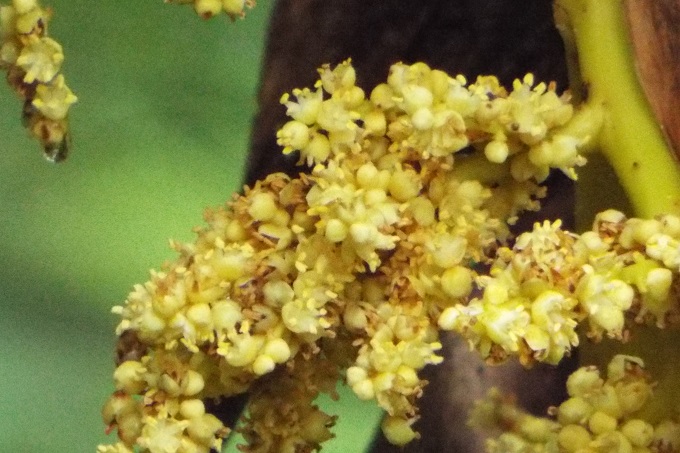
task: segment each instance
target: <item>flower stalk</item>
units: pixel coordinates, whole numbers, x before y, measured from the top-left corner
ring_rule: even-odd
[[[583,101],[592,109],[603,109],[602,128],[596,140],[599,149],[611,164],[637,215],[647,217],[665,213],[679,214],[680,210],[680,174],[674,154],[669,150],[658,122],[651,110],[637,79],[622,0],[555,0],[555,15],[558,27],[577,50],[578,62],[571,71],[573,75],[571,85],[577,92],[581,89],[587,93]]]

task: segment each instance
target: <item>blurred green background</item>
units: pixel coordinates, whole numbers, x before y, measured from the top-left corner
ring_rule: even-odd
[[[240,184],[250,123],[256,107],[257,78],[271,2],[262,0],[245,20],[230,24],[226,16],[208,21],[200,20],[188,6],[165,5],[161,0],[98,2],[82,0],[51,0],[55,12],[49,33],[65,47],[65,79],[80,99],[71,111],[72,153],[65,163],[54,165],[43,160],[39,146],[20,125],[21,103],[5,84],[0,87],[0,341],[0,451],[20,453],[65,452],[94,452],[97,443],[115,441],[105,436],[99,412],[112,387],[115,318],[109,307],[122,303],[134,283],[146,280],[149,268],[156,268],[173,256],[167,245],[168,238],[192,240],[191,227],[200,224],[203,208],[222,204]],[[324,451],[348,452],[363,451],[379,416],[372,405],[355,401],[344,392],[344,403],[329,410],[340,415],[337,437]]]

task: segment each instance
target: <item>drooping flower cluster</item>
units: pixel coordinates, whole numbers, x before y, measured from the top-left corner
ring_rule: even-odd
[[[634,356],[616,355],[607,366],[607,378],[602,378],[597,367],[583,367],[575,371],[567,380],[568,399],[558,406],[549,409],[553,419],[531,416],[516,406],[512,398],[505,397],[496,390],[490,392],[486,399],[477,403],[471,415],[470,424],[475,427],[489,429],[500,429],[504,432],[496,438],[487,440],[486,450],[489,453],[650,453],[654,452],[677,453],[680,449],[680,423],[675,419],[659,417],[646,410],[654,404],[654,385],[644,368],[642,360]]]
[[[678,320],[678,274],[680,270],[680,218],[669,214],[652,220],[628,219],[621,212],[610,210],[597,215],[593,230],[579,236],[562,230],[559,222],[537,224],[533,231],[520,235],[512,248],[501,248],[488,276],[482,276],[477,279],[484,295],[448,308],[440,315],[439,326],[445,329],[458,331],[490,362],[500,362],[510,354],[519,356],[526,365],[538,360],[556,365],[579,341],[576,331],[577,323],[588,321],[588,337],[597,340],[604,336],[626,340],[630,324],[656,324],[660,327]]]
[[[197,14],[206,20],[224,12],[226,14],[233,20],[244,17],[246,8],[251,8],[255,6],[255,0],[165,0],[166,3],[188,4],[192,4]]]
[[[61,45],[48,36],[47,27],[51,14],[50,10],[41,8],[36,0],[12,0],[12,6],[0,6],[0,30],[2,41],[0,45],[0,68],[6,69],[8,82],[24,101],[23,120],[32,135],[38,139],[43,147],[45,156],[48,160],[56,162],[64,159],[68,152],[68,112],[71,105],[78,100],[65,83],[64,77],[60,71],[64,57]]]
[[[105,408],[105,420],[111,429],[118,428],[120,446],[101,446],[102,453],[137,446],[154,453],[154,439],[161,435],[173,439],[174,451],[208,451],[227,430],[200,414],[200,433],[212,435],[212,444],[193,434],[194,413],[180,410],[198,400],[251,393],[250,410],[244,433],[250,444],[245,451],[311,451],[327,438],[334,419],[311,405],[318,392],[333,393],[335,380],[340,375],[361,399],[374,399],[388,414],[382,427],[389,441],[402,445],[417,436],[411,426],[418,416],[415,404],[425,383],[417,375],[425,365],[440,363],[437,321],[447,307],[465,306],[474,289],[479,265],[488,265],[500,243],[509,237],[508,225],[521,210],[536,209],[545,190],[538,185],[554,167],[571,176],[584,159],[575,151],[584,138],[561,133],[573,115],[568,96],[557,96],[553,86],[534,85],[530,75],[507,92],[493,77],[482,77],[469,87],[462,76],[452,78],[423,64],[393,66],[388,79],[368,95],[356,85],[355,71],[348,61],[334,68],[323,66],[315,88],[298,90],[281,98],[292,118],[276,135],[285,152],[300,151],[300,160],[312,166],[311,174],[293,178],[280,174],[271,175],[232,200],[226,208],[208,212],[195,244],[173,244],[180,257],[145,284],[136,286],[124,305],[114,309],[120,316],[120,363],[115,374],[118,389]],[[114,411],[120,399],[134,402]]]

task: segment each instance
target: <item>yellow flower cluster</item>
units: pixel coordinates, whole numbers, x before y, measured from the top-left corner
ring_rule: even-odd
[[[103,408],[103,418],[108,425],[117,427],[121,442],[112,446],[99,446],[98,453],[132,452],[132,445],[136,443],[147,451],[168,451],[207,453],[212,449],[220,450],[221,438],[229,432],[216,417],[206,413],[201,396],[210,394],[214,386],[209,380],[217,371],[205,354],[193,354],[186,350],[169,352],[160,350],[153,354],[146,355],[139,360],[126,360],[119,364],[114,374],[116,391]],[[146,389],[153,389],[144,393],[144,399],[136,399],[133,395],[142,393]]]
[[[121,361],[116,373],[117,390],[107,408],[124,395],[140,403],[120,413],[105,408],[105,420],[112,429],[117,427],[123,446],[154,452],[150,435],[161,427],[178,452],[201,451],[209,444],[191,434],[192,419],[180,410],[184,402],[251,392],[249,415],[244,431],[250,452],[311,451],[329,436],[333,419],[311,405],[318,392],[331,393],[340,375],[361,399],[374,399],[388,414],[382,428],[390,441],[401,446],[417,436],[411,425],[417,418],[416,401],[426,383],[417,376],[424,366],[441,362],[437,323],[445,308],[464,304],[474,289],[477,263],[489,264],[498,244],[509,236],[508,225],[522,209],[536,209],[544,190],[538,184],[552,167],[571,175],[584,159],[575,151],[583,138],[568,136],[562,129],[574,115],[567,96],[556,96],[553,86],[536,85],[528,75],[507,93],[493,77],[481,77],[472,85],[422,64],[393,66],[386,84],[378,85],[368,96],[356,84],[355,70],[348,61],[334,68],[324,66],[314,89],[301,89],[281,98],[292,118],[276,135],[285,152],[300,151],[301,161],[312,165],[311,174],[294,178],[274,173],[233,199],[226,208],[209,212],[194,244],[173,244],[180,257],[145,284],[136,286],[125,304],[113,310],[120,315]],[[210,432],[215,446],[226,430],[203,418],[204,432]]]
[[[255,6],[255,0],[165,0],[166,3],[188,4],[192,4],[197,14],[205,19],[211,18],[223,12],[229,16],[233,20],[244,17],[246,8],[251,8]]]
[[[589,326],[588,337],[597,340],[604,336],[626,340],[628,327],[634,322],[641,324],[655,323],[660,327],[677,320],[679,310],[677,288],[680,265],[680,218],[669,215],[650,220],[628,219],[621,212],[610,210],[597,215],[593,229],[579,236],[562,230],[560,222],[536,224],[533,231],[519,235],[512,249],[501,248],[488,276],[481,276],[476,280],[483,289],[483,296],[446,308],[438,320],[442,329],[459,331],[492,364],[505,360],[509,354],[518,355],[525,365],[539,360],[556,365],[579,341],[576,331],[577,323],[588,321]]]
[[[503,396],[496,390],[492,390],[486,399],[477,403],[471,415],[470,425],[481,428],[499,428],[505,431],[498,438],[487,440],[486,451],[490,453],[650,453],[654,452],[675,453],[680,452],[680,424],[675,420],[648,420],[645,409],[654,402],[653,385],[644,369],[642,360],[633,356],[616,355],[607,366],[607,378],[603,379],[596,367],[583,367],[575,371],[567,380],[568,399],[557,407],[551,408],[549,412],[555,419],[534,417],[517,408],[512,399]]]
[[[68,152],[68,112],[71,105],[77,101],[76,97],[66,85],[60,70],[64,57],[61,45],[47,36],[47,27],[52,11],[41,8],[36,0],[12,0],[12,6],[0,6],[0,30],[2,40],[0,44],[0,68],[7,69],[9,85],[24,99],[23,118],[27,128],[42,144],[46,159],[55,162],[63,160]]]

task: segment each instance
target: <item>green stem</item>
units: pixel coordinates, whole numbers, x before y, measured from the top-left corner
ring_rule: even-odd
[[[572,38],[578,51],[581,82],[586,93],[586,103],[593,108],[602,107],[604,112],[603,125],[597,141],[601,150],[614,169],[637,215],[643,217],[649,217],[662,213],[680,213],[680,170],[664,139],[662,132],[649,107],[637,79],[621,0],[555,0],[555,14],[558,26],[569,30],[567,42]]]

